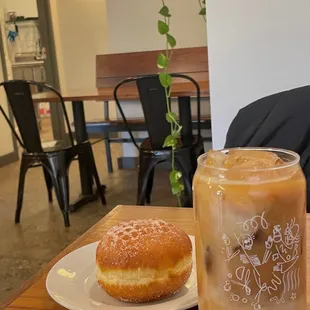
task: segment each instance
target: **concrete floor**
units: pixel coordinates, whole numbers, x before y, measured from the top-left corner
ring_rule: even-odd
[[[71,215],[71,228],[65,228],[62,215],[55,199],[53,204],[48,204],[47,195],[42,171],[39,167],[31,170],[27,174],[21,224],[15,225],[13,220],[15,211],[18,176],[19,172],[19,163],[14,163],[0,169],[0,298],[0,304],[16,289],[69,244],[96,223],[118,204],[136,204],[137,171],[116,171],[110,176],[107,172],[104,147],[102,142],[93,147],[100,176],[103,184],[107,185],[106,197],[108,205],[102,206],[99,201],[88,205]],[[176,205],[176,201],[171,195],[167,171],[157,170],[156,174],[152,200],[152,205]],[[70,171],[70,189],[71,201],[77,198],[80,192],[80,182],[77,162],[73,162]],[[113,151],[114,167],[116,167],[116,160],[121,151],[120,145],[113,145]]]

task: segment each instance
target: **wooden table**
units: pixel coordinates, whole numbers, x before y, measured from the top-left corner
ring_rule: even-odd
[[[194,234],[193,209],[178,208],[158,207],[118,206],[87,232],[78,239],[56,257],[42,270],[24,285],[20,291],[15,296],[12,300],[3,305],[0,305],[0,309],[22,310],[33,309],[47,310],[64,309],[60,305],[56,304],[49,296],[45,288],[45,283],[47,274],[54,264],[67,254],[78,248],[101,239],[102,235],[108,231],[113,226],[124,220],[138,219],[157,218],[163,219],[176,225],[183,229],[188,234]],[[308,260],[308,264],[310,264],[310,236],[308,238],[307,246]],[[310,232],[310,216],[307,217],[307,235],[309,236]],[[310,287],[308,284],[308,299],[310,302]],[[308,283],[310,280],[310,271],[308,268]],[[307,309],[310,310],[310,303]]]
[[[86,126],[84,107],[84,101],[104,101],[104,115],[105,119],[109,119],[109,101],[114,100],[114,87],[105,87],[107,88],[82,89],[78,90],[70,89],[65,89],[61,91],[63,97],[65,102],[72,102],[72,106],[75,129],[76,142],[81,143],[88,140],[88,136]],[[91,169],[87,157],[80,155],[78,159],[79,161],[80,179],[82,191],[81,196],[78,201],[71,206],[72,211],[76,210],[87,203],[97,199],[97,195],[93,193]],[[173,85],[171,91],[171,97],[183,98],[188,98],[188,103],[191,96],[196,96],[197,92],[193,84],[185,82],[179,82],[176,80]],[[119,101],[139,100],[139,96],[137,87],[134,83],[127,86],[124,86],[119,89]],[[36,103],[47,102],[58,102],[60,98],[49,92],[46,92],[34,95],[32,100]],[[109,172],[113,172],[112,163],[112,158],[110,144],[107,136],[105,142],[105,144],[107,155]],[[209,97],[209,81],[201,81],[198,82],[201,92],[201,97]]]
[[[192,209],[178,208],[156,207],[121,206],[118,206],[87,232],[78,239],[56,257],[42,270],[24,285],[20,291],[16,295],[13,301],[9,302],[4,305],[0,305],[0,309],[4,308],[5,309],[18,310],[34,309],[47,310],[64,309],[50,298],[45,288],[46,275],[53,265],[68,253],[84,245],[100,240],[104,233],[108,231],[113,226],[124,220],[136,219],[159,218],[177,225],[183,229],[188,234],[194,234],[194,226]]]
[[[84,101],[105,101],[114,100],[113,91],[114,93],[114,87],[109,87],[105,88],[81,89],[64,89],[60,91],[65,101],[75,102]],[[185,82],[181,83],[175,82],[172,87],[171,92],[171,97],[179,97],[194,96],[196,95],[196,91],[192,83]],[[119,99],[123,101],[128,100],[138,100],[139,96],[138,91],[136,85],[131,85],[129,86],[125,86],[120,88],[119,93]],[[36,94],[33,98],[34,102],[40,103],[41,102],[59,102],[58,98],[52,94],[48,92],[43,92],[42,94]],[[209,81],[202,81],[198,83],[201,90],[201,97],[209,97]]]

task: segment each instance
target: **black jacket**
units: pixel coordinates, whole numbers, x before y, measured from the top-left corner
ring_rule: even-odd
[[[275,147],[287,149],[294,151],[301,156],[301,166],[306,176],[308,197],[310,197],[310,124],[310,85],[276,94],[260,99],[240,110],[230,126],[227,136],[225,148],[236,147],[252,146],[261,147]],[[307,210],[310,212],[310,205],[308,202]]]

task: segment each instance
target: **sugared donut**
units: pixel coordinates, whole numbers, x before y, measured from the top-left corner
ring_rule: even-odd
[[[176,293],[185,285],[192,271],[192,244],[187,234],[183,231],[174,225],[161,220],[153,219],[147,220],[136,220],[123,222],[109,230],[100,242],[96,252],[96,276],[101,287],[111,296],[120,300],[129,302],[140,303],[149,302],[162,299]]]

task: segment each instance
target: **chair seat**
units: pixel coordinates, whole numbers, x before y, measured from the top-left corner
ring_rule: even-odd
[[[140,147],[140,149],[146,151],[150,151],[171,152],[171,148],[163,148],[153,149],[151,145],[150,139],[148,136],[142,143]],[[182,150],[183,149],[191,148],[192,147],[197,145],[201,140],[202,142],[202,137],[200,137],[197,135],[193,135],[193,140],[191,144],[189,145],[184,145],[181,139],[179,139],[178,147],[176,151],[177,152]]]
[[[44,142],[41,144],[43,149],[43,153],[51,153],[63,151],[71,149],[77,146],[82,144],[80,143],[79,145],[75,139],[74,140],[74,145],[73,147],[70,141],[58,140],[56,140]],[[89,143],[89,141],[85,141],[85,143]]]
[[[31,168],[42,167],[48,191],[49,202],[52,202],[52,191],[54,188],[59,205],[64,217],[65,226],[70,226],[69,215],[70,208],[69,199],[69,184],[68,171],[71,163],[77,156],[81,155],[86,156],[86,162],[89,163],[90,175],[95,182],[99,196],[103,205],[106,204],[104,193],[105,188],[101,185],[98,173],[95,164],[92,148],[89,141],[72,146],[71,143],[65,143],[65,141],[50,141],[43,144],[44,152],[37,152],[29,153],[25,150],[22,155],[21,162],[19,187],[18,192],[18,202],[16,211],[15,222],[19,224],[22,205],[22,201],[26,172]]]
[[[171,148],[152,149],[150,139],[146,138],[140,147],[139,162],[139,172],[138,195],[138,205],[144,205],[145,202],[150,203],[151,199],[151,194],[153,185],[154,173],[156,165],[165,162],[171,162],[172,156],[172,152]],[[203,140],[201,136],[195,135],[192,142],[188,145],[183,145],[181,140],[178,147],[175,152],[175,168],[182,173],[182,178],[185,189],[183,195],[182,193],[181,202],[182,206],[192,207],[192,180],[197,167],[197,158],[204,153]]]
[[[63,150],[67,150],[73,147],[70,141],[59,140],[55,140],[53,141],[44,142],[43,141],[42,146],[44,153],[47,153],[58,152]]]
[[[71,145],[70,141],[67,142],[58,140],[50,141],[42,143],[43,152],[35,152],[31,153],[26,150],[22,153],[26,156],[35,156],[41,158],[42,158],[49,154],[56,153],[64,151],[69,151],[73,153],[79,152],[80,148],[84,146],[88,147],[88,144],[91,145],[89,141],[87,141],[78,144],[74,138],[74,146]]]

